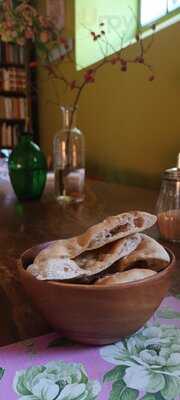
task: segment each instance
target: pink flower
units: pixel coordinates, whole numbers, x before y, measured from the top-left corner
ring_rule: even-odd
[[[11,34],[12,38],[15,39],[17,38],[17,32],[16,31],[12,31]]]
[[[40,39],[42,42],[43,43],[47,43],[49,40],[49,35],[48,31],[42,31],[40,34]]]
[[[60,37],[59,40],[59,42],[65,46],[69,45],[68,44],[67,39],[64,37]]]
[[[26,39],[33,39],[34,37],[34,33],[32,29],[28,28],[27,29],[25,32],[25,35]]]
[[[17,44],[21,46],[24,46],[25,44],[25,38],[21,37],[17,38]]]
[[[40,23],[43,28],[49,28],[51,24],[50,20],[48,18],[44,18],[46,17],[40,15],[38,18],[38,19]]]
[[[11,31],[5,30],[7,31],[2,31],[1,34],[1,40],[4,42],[8,42],[12,40],[12,35]]]
[[[7,29],[11,29],[14,25],[13,21],[11,19],[7,19],[5,22],[5,25]]]

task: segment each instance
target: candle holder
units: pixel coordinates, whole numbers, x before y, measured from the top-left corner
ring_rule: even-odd
[[[159,230],[162,238],[169,241],[174,242],[180,242],[180,153],[178,156],[177,167],[165,170],[162,181],[159,195],[157,203],[157,213]]]

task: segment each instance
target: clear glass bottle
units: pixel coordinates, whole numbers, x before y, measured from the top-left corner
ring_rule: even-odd
[[[76,127],[76,111],[71,107],[61,107],[62,115],[62,129],[55,136],[53,142],[53,156],[55,179],[55,195],[57,200],[63,202],[80,202],[84,200],[85,169],[85,149],[84,136],[82,132]]]
[[[168,169],[164,172],[157,204],[157,213],[159,230],[162,238],[169,241],[176,242],[180,242],[180,156],[179,154],[177,168]]]

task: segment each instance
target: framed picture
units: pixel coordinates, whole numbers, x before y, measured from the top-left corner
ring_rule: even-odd
[[[64,0],[46,0],[46,11],[47,15],[54,23],[58,29],[62,29],[64,27],[65,19],[65,13]]]

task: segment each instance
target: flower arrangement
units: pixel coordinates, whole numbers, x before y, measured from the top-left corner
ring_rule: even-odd
[[[129,59],[124,55],[123,48],[123,38],[120,38],[119,51],[115,52],[112,56],[104,55],[101,61],[91,68],[87,68],[77,79],[77,72],[74,79],[70,79],[61,72],[60,67],[65,61],[71,62],[75,65],[75,61],[73,51],[70,51],[69,39],[65,36],[63,32],[58,30],[49,18],[42,15],[38,12],[36,8],[32,6],[28,0],[19,0],[18,6],[13,6],[11,0],[5,0],[0,3],[0,38],[2,41],[15,43],[21,46],[25,45],[27,41],[33,42],[38,54],[38,60],[48,73],[48,79],[61,81],[65,84],[66,88],[74,92],[74,97],[72,103],[73,110],[76,109],[83,91],[86,86],[95,82],[97,74],[106,64],[118,67],[120,71],[127,72],[129,64],[138,64],[143,65],[148,71],[148,77],[149,81],[154,81],[154,76],[152,68],[146,61],[146,54],[151,45],[152,40],[145,46],[141,36],[138,32],[136,38],[138,45],[137,55],[133,59]],[[102,43],[107,41],[105,24],[103,22],[99,24],[99,32],[88,31],[93,41],[98,43],[101,48]],[[59,49],[59,56],[54,63],[51,56],[53,49]],[[30,67],[35,69],[37,62],[31,62]]]

